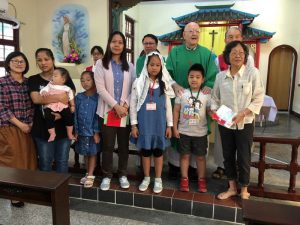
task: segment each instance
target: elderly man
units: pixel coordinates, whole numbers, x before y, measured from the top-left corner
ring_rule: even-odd
[[[181,95],[183,89],[189,87],[187,78],[189,69],[192,65],[196,63],[200,63],[204,67],[205,73],[205,80],[202,91],[206,94],[210,94],[212,88],[216,77],[217,69],[214,60],[216,56],[210,51],[206,48],[198,44],[200,31],[199,30],[199,24],[192,22],[186,25],[183,32],[183,38],[185,42],[183,45],[177,46],[173,48],[170,52],[166,62],[166,67],[169,72],[176,83],[173,87],[177,95]],[[172,148],[168,148],[169,174],[172,178],[176,177],[179,170],[179,165],[180,157],[177,151]],[[194,158],[193,156],[191,164],[194,169],[196,167]]]
[[[214,160],[217,167],[216,171],[213,172],[212,177],[216,179],[226,179],[226,178],[223,161],[224,161],[223,156],[222,146],[218,126],[216,126],[215,133],[214,154]],[[231,42],[234,41],[243,41],[242,32],[240,28],[236,26],[232,26],[226,31],[225,36],[225,41],[226,45]],[[228,69],[229,65],[226,64],[224,60],[223,54],[220,54],[215,60],[216,66],[218,67],[219,71],[223,71]],[[254,67],[254,62],[253,57],[249,55],[248,57],[246,66],[249,67]]]

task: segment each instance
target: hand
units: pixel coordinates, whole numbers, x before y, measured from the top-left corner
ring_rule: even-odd
[[[100,143],[101,138],[100,137],[99,133],[95,133],[93,136],[94,141],[96,144]]]
[[[138,138],[139,134],[138,128],[136,126],[132,126],[131,130],[131,134],[133,136],[131,137]]]
[[[243,120],[245,116],[243,112],[238,113],[235,117],[233,117],[232,121],[236,124]]]
[[[42,91],[41,94],[42,96],[46,97],[50,95],[48,92],[44,91]]]
[[[172,132],[171,127],[167,127],[166,129],[166,133],[165,135],[169,140],[172,136]]]
[[[205,94],[206,95],[211,93],[211,88],[207,86],[205,86],[205,88],[204,86],[202,90],[203,94]]]
[[[51,112],[51,114],[55,116],[55,119],[54,120],[56,121],[62,118],[60,114],[59,113]]]
[[[178,129],[173,127],[173,136],[177,138],[180,138],[180,135]]]
[[[67,105],[69,102],[69,97],[67,93],[65,93],[57,95],[59,96],[59,102],[60,102]]]
[[[114,107],[115,110],[117,114],[120,118],[124,117],[128,115],[128,109],[124,108],[126,107],[121,106],[118,104],[117,103]]]
[[[78,139],[78,134],[76,133],[74,134],[75,140],[76,142]]]
[[[31,129],[31,126],[28,124],[21,122],[20,121],[19,127],[18,125],[19,129],[21,129],[22,132],[27,134],[30,133]]]
[[[73,114],[75,111],[75,106],[73,105],[71,107],[70,105],[70,110]]]
[[[177,97],[178,95],[178,97],[181,96],[184,92],[184,88],[179,85],[176,83],[175,82],[172,86],[173,89]]]

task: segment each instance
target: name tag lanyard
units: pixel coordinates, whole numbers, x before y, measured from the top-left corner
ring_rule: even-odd
[[[146,110],[149,111],[149,110],[151,111],[156,110],[156,103],[152,101],[152,98],[154,90],[155,81],[153,81],[153,83],[152,88],[150,85],[150,91],[149,89],[150,95],[150,102],[146,104]]]
[[[192,93],[191,89],[190,87],[190,91],[191,97],[190,98],[192,101],[192,105],[195,109],[195,105],[196,101],[199,101],[200,103],[200,107],[202,105],[200,101],[198,99],[200,92],[201,88],[200,87],[196,96],[196,98],[194,97]]]

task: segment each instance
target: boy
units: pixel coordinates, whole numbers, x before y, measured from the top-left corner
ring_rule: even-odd
[[[202,94],[201,87],[205,79],[204,69],[201,64],[193,64],[188,71],[188,80],[189,86],[180,97],[176,97],[173,115],[173,128],[174,136],[179,139],[179,146],[181,174],[180,190],[184,192],[188,192],[189,188],[188,171],[190,159],[190,155],[192,154],[196,155],[196,159],[198,176],[198,191],[203,193],[207,191],[205,175],[206,169],[206,161],[205,157],[207,152],[207,130],[206,109],[210,107],[210,95]]]

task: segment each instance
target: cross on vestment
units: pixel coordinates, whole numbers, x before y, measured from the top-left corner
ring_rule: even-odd
[[[219,33],[217,32],[214,30],[208,34],[212,35],[212,42],[211,49],[215,48],[214,47],[215,35],[216,35]]]

